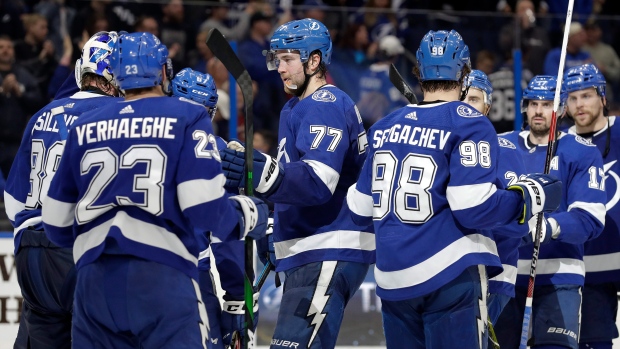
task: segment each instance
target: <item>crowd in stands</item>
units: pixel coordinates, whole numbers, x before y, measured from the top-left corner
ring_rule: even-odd
[[[509,95],[514,49],[520,49],[523,57],[523,82],[538,74],[557,75],[562,29],[568,0],[283,0],[228,1],[139,0],[3,0],[0,4],[0,170],[7,175],[29,117],[52,99],[62,82],[73,73],[73,67],[83,44],[94,33],[105,30],[144,31],[156,34],[169,49],[175,71],[188,67],[214,76],[219,92],[218,114],[214,121],[220,135],[228,139],[228,118],[231,112],[228,73],[206,46],[205,42],[209,29],[218,28],[230,41],[236,41],[238,53],[255,83],[254,112],[256,129],[268,152],[275,152],[279,112],[287,99],[277,72],[267,70],[262,52],[269,47],[268,39],[277,26],[296,18],[316,18],[328,26],[335,45],[327,82],[339,86],[356,101],[367,126],[406,102],[389,83],[387,72],[390,63],[395,63],[412,86],[416,85],[410,74],[415,54],[412,50],[428,30],[455,29],[465,37],[474,58],[472,67],[486,72],[505,101],[495,103],[490,117],[499,131],[513,130],[514,107],[508,105],[517,97]],[[576,0],[568,45],[566,67],[592,62],[602,71],[610,85],[608,95],[613,111],[620,103],[620,61],[617,52],[620,47],[620,27],[613,24],[620,14],[620,4],[611,0]],[[243,115],[243,102],[239,96],[236,108]],[[243,129],[241,116],[239,130]]]

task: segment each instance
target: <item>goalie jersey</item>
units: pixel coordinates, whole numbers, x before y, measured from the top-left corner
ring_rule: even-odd
[[[19,249],[22,231],[26,229],[43,230],[41,214],[41,204],[46,196],[53,176],[57,169],[58,163],[65,147],[64,141],[67,135],[67,130],[83,113],[123,99],[111,97],[96,93],[80,91],[67,98],[58,99],[52,102],[36,113],[30,120],[27,126],[19,149],[8,177],[4,196],[6,212],[14,228],[14,238],[15,254]],[[54,116],[52,110],[61,112]],[[64,111],[56,108],[63,107]]]
[[[389,300],[402,300],[426,295],[453,280],[467,268],[474,265],[486,265],[489,276],[497,275],[502,270],[495,243],[489,229],[515,221],[523,206],[523,197],[518,193],[498,189],[495,184],[497,179],[498,140],[490,121],[476,110],[461,102],[434,102],[407,106],[387,116],[372,126],[369,132],[369,153],[356,186],[349,190],[347,203],[357,220],[365,217],[374,219],[377,258],[375,272],[378,297]]]
[[[223,241],[238,238],[237,229],[238,217],[223,188],[224,178],[209,115],[203,106],[182,98],[170,97],[153,97],[114,103],[82,116],[70,131],[63,156],[44,205],[43,218],[47,235],[51,241],[63,247],[73,247],[77,269],[95,260],[104,252],[127,254],[170,266],[196,279],[200,246],[193,231],[211,231],[213,236]]]
[[[349,214],[339,215],[347,190],[356,180],[365,158],[367,141],[361,118],[354,103],[344,92],[332,85],[326,85],[304,99],[294,98],[288,101],[281,112],[279,131],[278,161],[282,164],[285,173],[279,188],[266,198],[274,203],[274,244],[277,261],[276,271],[281,271],[308,263],[329,260],[337,260],[366,263],[374,263],[374,238],[370,226],[358,226],[351,221]]]
[[[620,162],[620,148],[617,143],[620,139],[620,125],[614,125],[617,120],[617,116],[608,116],[608,126],[591,136],[591,142],[595,144],[601,154],[608,153],[603,157],[605,176],[604,184],[607,195],[606,207],[605,226],[600,236],[585,243],[584,259],[586,270],[586,283],[595,283],[616,282],[620,281],[620,203]],[[569,133],[573,134],[577,133],[575,127],[571,127]]]
[[[557,285],[562,284],[583,285],[585,273],[583,260],[584,242],[600,235],[605,223],[605,200],[606,196],[603,185],[603,169],[601,156],[597,148],[583,138],[560,132],[556,142],[557,150],[551,161],[550,173],[562,181],[562,199],[558,210],[544,216],[554,218],[561,228],[561,240],[553,240],[541,247],[536,269],[536,284],[545,285]],[[528,173],[544,171],[547,145],[534,145],[528,144],[529,131],[507,133],[502,136],[515,144],[522,155]],[[519,248],[517,286],[527,286],[533,251],[532,243]]]

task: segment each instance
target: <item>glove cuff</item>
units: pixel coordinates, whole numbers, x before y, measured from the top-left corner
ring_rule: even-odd
[[[279,186],[284,172],[279,163],[276,159],[266,154],[260,153],[261,155],[265,157],[265,165],[261,174],[260,175],[260,181],[256,189],[257,192],[265,195],[269,195],[275,191]]]
[[[246,307],[244,300],[232,300],[230,301],[225,301],[223,304],[222,310],[225,312],[236,315],[244,315]],[[257,292],[253,294],[253,311],[254,313],[258,312],[259,308],[258,303],[259,293]]]
[[[241,215],[243,231],[240,232],[240,240],[243,240],[248,234],[251,231],[255,228],[258,222],[258,210],[253,200],[246,196],[238,195],[229,197],[229,199],[233,201],[238,210]]]
[[[547,221],[550,227],[550,231],[546,233],[551,234],[551,238],[555,240],[556,239],[560,236],[560,233],[561,229],[559,225],[555,219],[553,218],[548,218]]]

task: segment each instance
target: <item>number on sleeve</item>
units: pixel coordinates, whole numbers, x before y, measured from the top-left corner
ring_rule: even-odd
[[[221,163],[221,159],[218,150],[215,136],[204,131],[200,130],[195,130],[192,135],[194,140],[198,140],[195,149],[195,154],[197,158],[205,158],[209,159],[212,158]],[[214,150],[207,149],[209,142],[212,146]]]
[[[598,168],[592,165],[589,169],[590,179],[588,184],[589,188],[603,190],[601,191],[605,191],[605,176],[604,171],[602,168]],[[600,185],[598,180],[598,176],[602,177],[601,178]]]
[[[343,131],[339,129],[323,126],[325,125],[310,125],[310,133],[316,134],[313,141],[312,141],[310,149],[317,149],[321,143],[326,134],[333,137],[327,149],[328,151],[333,152],[337,147],[339,143],[342,138]]]
[[[480,141],[478,144],[470,140],[462,142],[459,147],[459,151],[461,156],[461,165],[468,167],[473,167],[479,164],[484,168],[489,168],[491,165],[491,154],[490,156],[491,147],[489,143],[485,141]]]

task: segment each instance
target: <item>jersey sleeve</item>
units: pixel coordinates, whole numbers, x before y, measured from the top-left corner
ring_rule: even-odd
[[[268,199],[276,203],[309,206],[323,204],[331,198],[339,181],[343,163],[352,141],[347,119],[357,120],[353,105],[343,113],[342,107],[335,103],[322,103],[303,119],[297,131],[295,146],[301,156],[300,160],[283,164],[284,174],[281,185]]]
[[[244,279],[245,275],[244,260],[244,254],[245,242],[241,240],[237,241],[219,242],[211,243],[211,247],[217,270],[219,274],[221,287],[225,291],[227,295],[234,299],[242,299],[244,294]]]
[[[372,225],[373,209],[374,204],[371,190],[372,174],[371,172],[373,160],[371,145],[368,145],[369,153],[366,159],[360,173],[357,183],[354,183],[348,190],[346,199],[344,202],[345,209],[349,211],[355,223],[359,225]]]
[[[577,168],[572,171],[570,180],[565,185],[567,204],[567,211],[550,214],[546,217],[555,219],[560,228],[560,234],[558,240],[569,243],[578,244],[595,238],[600,235],[604,228],[606,211],[605,203],[607,198],[604,185],[603,161],[599,151],[595,147],[578,145],[585,148],[585,152],[577,159]]]
[[[70,130],[59,166],[51,182],[47,197],[44,198],[43,204],[42,215],[45,232],[49,240],[61,247],[72,247],[74,242],[73,229],[75,217],[75,211],[78,200],[79,193],[77,185],[77,180],[72,169],[72,164],[76,161],[80,161],[73,158],[72,154],[73,146],[76,142],[74,130]]]
[[[223,241],[239,236],[232,231],[238,223],[238,216],[224,189],[225,177],[222,171],[220,159],[216,141],[208,115],[205,111],[192,123],[187,126],[184,137],[184,143],[180,151],[176,177],[178,201],[181,209],[192,225],[199,230],[212,232],[214,237]]]
[[[21,222],[16,221],[17,215],[25,209],[26,200],[30,190],[30,181],[29,181],[31,166],[27,160],[31,160],[31,138],[24,136],[7,177],[5,185],[4,197],[6,214],[14,228],[18,229]],[[32,119],[25,131],[28,132],[32,127]]]
[[[523,199],[519,193],[498,189],[496,185],[497,175],[497,163],[499,154],[497,137],[492,126],[489,121],[479,118],[468,118],[454,129],[458,135],[449,155],[450,178],[446,192],[447,199],[455,217],[463,226],[474,229],[488,229],[500,224],[504,225],[516,219],[523,204]]]

